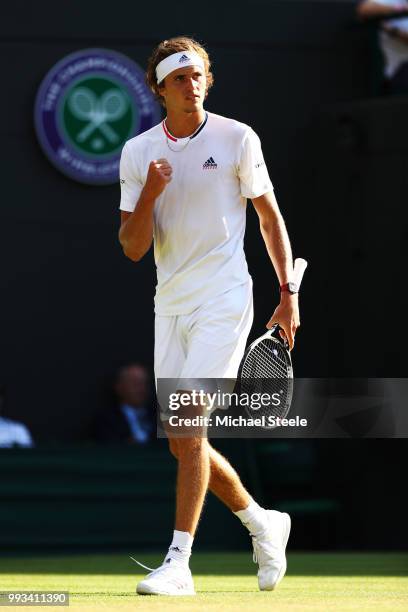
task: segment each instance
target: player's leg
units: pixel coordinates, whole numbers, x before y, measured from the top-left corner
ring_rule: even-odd
[[[248,507],[252,498],[243,485],[237,473],[225,457],[224,457],[207,441],[210,469],[209,486],[209,490],[221,500],[233,513],[244,509]],[[183,439],[173,438],[169,437],[169,442],[170,450],[174,457],[179,460],[180,453],[179,449],[179,445],[183,443]]]
[[[176,519],[175,526],[176,530],[183,532],[187,532],[192,536],[194,536],[202,509],[209,482],[210,471],[209,446],[206,437],[197,437],[193,438],[180,438],[178,441],[178,461],[177,482],[176,505]]]
[[[183,446],[179,463],[177,489],[177,520],[171,544],[161,566],[146,576],[137,586],[137,594],[171,595],[191,595],[195,594],[192,576],[188,565],[193,541],[193,534],[195,530],[208,484],[209,474],[208,450],[200,440],[196,442],[190,441]],[[157,392],[162,422],[165,427],[169,416],[166,412],[166,393],[168,398],[166,384],[162,385],[160,381],[174,381],[178,379],[186,358],[186,347],[181,329],[182,325],[181,317],[169,317],[155,316],[155,371]],[[190,478],[194,483],[194,491],[191,505],[186,491],[191,483]],[[193,460],[189,465],[186,457],[192,452]]]
[[[158,569],[154,571],[138,584],[137,592],[141,594],[194,595],[194,586],[192,576],[188,565],[194,536],[201,513],[209,482],[210,468],[208,443],[204,435],[191,438],[183,438],[178,440],[178,463],[176,497],[176,519],[173,539],[163,563]]]
[[[188,336],[188,354],[179,383],[191,383],[193,379],[198,389],[209,392],[215,392],[221,384],[224,391],[233,392],[233,380],[236,376],[253,320],[252,283],[238,286],[198,310],[192,318]],[[207,442],[210,462],[210,475],[209,488],[218,497],[234,512],[247,508],[251,501],[251,497],[244,487],[237,473],[227,460]],[[179,459],[180,453],[180,446],[183,442],[182,438],[169,436],[170,451]],[[195,377],[201,375],[201,380]]]
[[[259,566],[258,575],[259,586],[261,590],[273,590],[280,582],[286,572],[286,562],[285,551],[290,531],[290,517],[285,513],[264,509],[252,498],[243,485],[237,473],[228,461],[215,449],[208,442],[210,465],[210,475],[209,488],[241,521],[248,531],[252,538],[255,555],[255,559]],[[179,451],[179,439],[170,439],[170,447],[172,452],[177,458]]]
[[[217,497],[235,514],[247,528],[251,535],[257,537],[266,531],[269,527],[269,518],[266,511],[262,507],[258,505],[245,488],[240,479],[236,471],[225,457],[208,442],[210,476],[208,488]],[[179,459],[180,453],[179,447],[183,440],[181,439],[170,439],[170,448],[173,455]],[[178,530],[182,527],[176,527]]]
[[[235,367],[225,369],[226,354],[235,361],[237,370],[252,323],[253,316],[252,297],[252,283],[246,286],[240,286],[211,303],[187,316],[179,317],[181,324],[180,335],[185,343],[186,359],[178,381],[184,391],[201,389],[201,384],[214,377],[229,377]],[[196,436],[178,437],[179,429],[173,437],[171,430],[168,434],[171,447],[177,449],[176,455],[178,460],[176,531],[194,535],[202,509],[210,477],[210,446],[206,437],[206,430]],[[237,475],[225,459],[224,460],[230,471],[230,482],[235,484],[234,496],[239,498],[232,500],[232,507],[244,507],[248,505],[248,497]],[[198,406],[197,412],[192,404],[188,416],[206,415],[206,406]],[[228,482],[224,484],[219,477],[217,489],[228,487]],[[215,467],[216,473],[223,469]],[[220,455],[217,465],[222,459]]]
[[[221,296],[220,300],[201,309],[197,316],[196,324],[191,327],[188,357],[181,377],[192,377],[194,371],[207,378],[203,382],[211,386],[214,382],[218,385],[219,379],[235,379],[252,323],[252,295],[251,288],[240,286]],[[286,570],[285,550],[290,530],[290,517],[285,513],[264,509],[253,500],[243,486],[237,473],[223,456],[210,446],[209,450],[210,464],[210,478],[209,487],[236,515],[248,530],[253,539],[254,557],[259,563],[258,577],[260,590],[273,590],[281,580]]]
[[[225,457],[213,447],[209,444],[210,470],[210,477],[209,488],[233,513],[247,508],[251,501],[251,497],[243,485],[236,471]]]
[[[237,473],[225,457],[224,457],[208,443],[210,466],[209,490],[214,494],[237,516],[248,530],[253,540],[255,559],[259,566],[258,575],[259,586],[261,590],[273,590],[280,582],[286,572],[286,562],[285,551],[290,531],[290,517],[285,513],[264,509],[252,498],[243,485]],[[170,448],[173,455],[178,458],[180,439],[170,439]]]

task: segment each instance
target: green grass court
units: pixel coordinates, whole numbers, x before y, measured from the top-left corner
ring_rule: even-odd
[[[36,557],[0,557],[0,590],[68,590],[70,594],[70,608],[89,610],[113,609],[122,610],[155,610],[194,611],[202,610],[255,611],[274,610],[280,612],[290,611],[327,610],[408,610],[408,553],[373,553],[369,554],[349,553],[288,553],[288,574],[275,592],[262,593],[257,590],[256,567],[249,553],[194,553],[191,564],[198,596],[194,597],[143,597],[134,595],[136,583],[142,576],[142,569],[131,561],[126,554],[104,555],[76,555]],[[159,554],[128,552],[150,567],[157,567],[163,558]],[[47,609],[63,610],[68,608],[54,606]],[[27,609],[46,609],[36,605]]]

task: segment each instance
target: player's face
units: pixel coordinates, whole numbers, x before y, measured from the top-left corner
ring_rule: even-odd
[[[178,69],[169,74],[165,79],[163,87],[160,89],[160,93],[165,99],[167,110],[175,110],[187,112],[195,112],[201,110],[202,108],[206,90],[206,78],[205,73],[201,68],[194,66],[187,67]]]
[[[121,375],[116,385],[116,391],[121,401],[132,406],[137,406],[145,403],[148,395],[148,380],[146,371],[141,367],[136,365],[127,367]]]

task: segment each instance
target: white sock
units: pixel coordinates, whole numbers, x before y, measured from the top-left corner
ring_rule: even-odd
[[[189,532],[174,530],[173,539],[167,554],[165,558],[164,563],[170,562],[169,559],[172,559],[182,564],[188,565],[191,554],[193,539]]]
[[[252,499],[247,508],[233,513],[240,519],[244,526],[246,526],[251,535],[255,536],[259,535],[267,529],[268,525],[267,515],[265,510],[260,506]]]

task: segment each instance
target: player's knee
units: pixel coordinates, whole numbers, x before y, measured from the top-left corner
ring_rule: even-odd
[[[186,455],[190,457],[196,453],[201,453],[203,448],[207,448],[208,442],[205,437],[195,437],[193,438],[180,438],[178,441],[178,457],[181,458]]]

